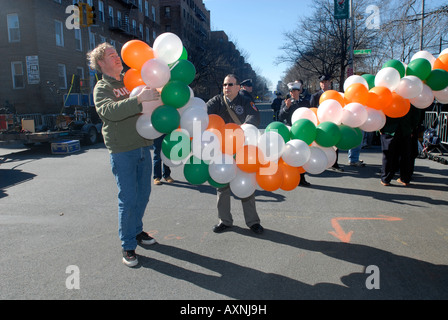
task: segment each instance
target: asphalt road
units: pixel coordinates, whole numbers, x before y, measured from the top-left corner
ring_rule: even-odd
[[[137,268],[128,268],[121,263],[121,252],[117,229],[117,188],[110,169],[108,152],[101,143],[92,147],[82,147],[81,152],[65,156],[52,155],[46,147],[27,149],[16,145],[0,148],[0,299],[131,299],[211,301],[227,300],[378,299],[448,299],[448,207],[447,166],[430,160],[417,159],[414,180],[410,187],[404,187],[395,182],[389,187],[380,186],[381,149],[376,147],[362,151],[361,157],[368,165],[363,168],[348,167],[346,152],[339,153],[339,161],[345,172],[326,171],[318,175],[308,175],[309,188],[299,187],[292,191],[257,191],[257,208],[266,233],[255,235],[245,226],[240,200],[231,200],[235,226],[222,234],[214,234],[210,228],[217,222],[216,190],[208,185],[194,186],[185,181],[181,167],[173,168],[175,183],[153,186],[150,202],[144,220],[145,229],[157,239],[157,245],[136,248],[140,263]],[[177,315],[181,310],[170,310]]]

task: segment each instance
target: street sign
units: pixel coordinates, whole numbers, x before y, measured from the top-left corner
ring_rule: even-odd
[[[362,49],[360,50],[354,50],[353,53],[354,51],[354,55],[370,54],[371,54],[372,50],[370,49]]]

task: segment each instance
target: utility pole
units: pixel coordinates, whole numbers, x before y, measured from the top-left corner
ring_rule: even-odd
[[[422,0],[421,20],[420,33],[420,51],[424,50],[423,49],[423,40],[424,20],[425,4],[425,0]]]
[[[354,73],[355,75],[354,64],[354,15],[353,4],[353,0],[350,0],[350,57],[349,70],[351,70],[353,76]],[[347,75],[350,76],[350,75],[351,74]]]

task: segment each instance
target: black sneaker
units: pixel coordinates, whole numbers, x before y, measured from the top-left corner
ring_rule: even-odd
[[[250,227],[250,228],[254,233],[258,234],[262,234],[264,232],[264,228],[259,224],[255,224]]]
[[[142,231],[141,233],[136,236],[136,239],[139,244],[147,245],[151,245],[156,243],[156,240],[150,236],[146,232]]]
[[[123,250],[123,257],[122,261],[125,265],[129,267],[133,267],[137,265],[138,264],[138,260],[134,250]]]

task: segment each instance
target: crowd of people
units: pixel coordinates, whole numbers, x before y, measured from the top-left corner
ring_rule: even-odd
[[[162,185],[162,177],[168,183],[174,183],[170,169],[163,161],[161,155],[161,146],[164,136],[152,141],[141,137],[136,130],[136,123],[142,111],[142,103],[146,101],[156,101],[161,97],[156,89],[144,88],[138,95],[131,97],[123,81],[123,66],[122,61],[114,47],[103,42],[87,55],[91,67],[103,75],[94,88],[94,101],[97,112],[103,122],[103,133],[105,145],[110,154],[110,164],[118,189],[118,230],[123,254],[122,262],[131,268],[139,263],[135,251],[137,244],[150,245],[157,241],[143,230],[143,218],[151,192],[151,174],[155,185]],[[410,183],[413,170],[415,133],[414,128],[418,125],[419,109],[413,108],[405,117],[394,119],[388,118],[385,126],[381,131],[381,141],[383,156],[381,183],[385,186],[389,185],[397,170],[401,171],[398,182],[406,186]],[[219,115],[226,123],[260,125],[260,115],[252,96],[253,81],[248,79],[241,82],[236,74],[229,74],[223,80],[223,91],[207,102],[208,113]],[[291,115],[299,108],[318,107],[320,95],[331,87],[331,78],[322,75],[319,79],[321,90],[311,95],[304,89],[303,81],[299,80],[288,84],[289,93],[284,99],[279,92],[272,105],[274,112],[274,120],[283,122],[291,127]],[[230,186],[217,188],[217,208],[219,222],[211,229],[216,233],[221,233],[232,227],[233,223],[230,204],[231,196]],[[255,193],[241,200],[246,225],[256,234],[261,234],[264,230],[260,223],[260,217],[256,211]],[[366,166],[359,158],[360,146],[349,151],[349,165],[359,167]],[[302,173],[299,186],[311,186]],[[337,159],[331,169],[342,171]],[[153,157],[150,151],[153,144]]]

